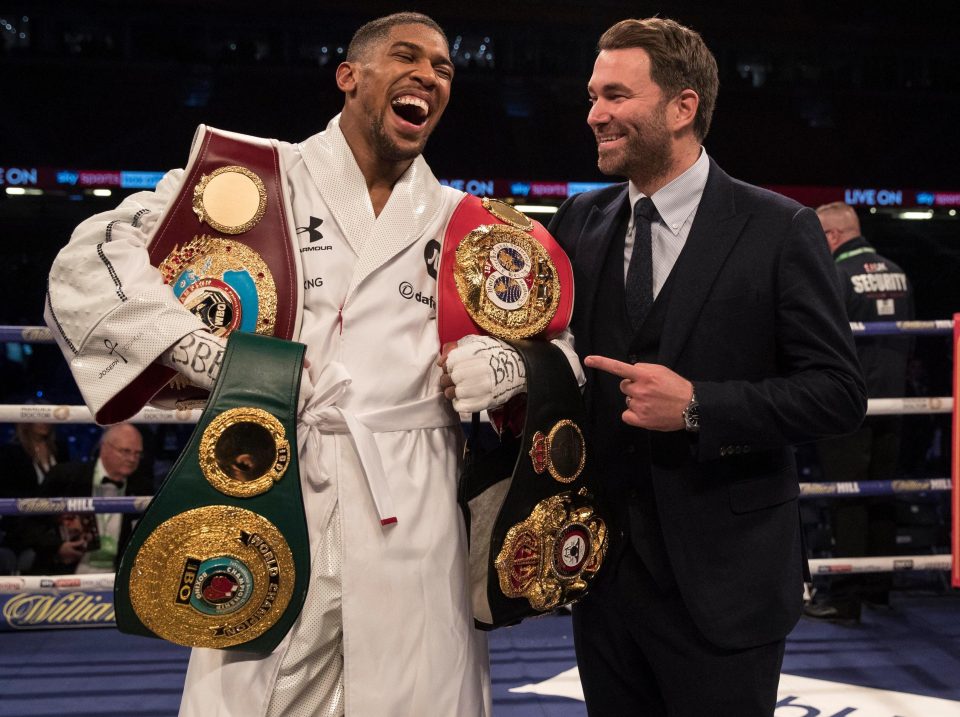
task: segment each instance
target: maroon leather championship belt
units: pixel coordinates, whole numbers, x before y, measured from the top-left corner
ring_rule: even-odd
[[[179,193],[166,208],[148,247],[150,262],[158,268],[177,298],[215,334],[224,337],[236,330],[289,339],[297,332],[300,286],[292,223],[277,147],[269,140],[223,132],[201,125],[194,140],[194,149]],[[149,401],[188,409],[207,399],[207,390],[187,384],[176,371],[154,362],[115,399],[141,406]]]
[[[501,201],[467,195],[460,202],[450,219],[445,232],[438,276],[438,331],[441,344],[458,340],[467,334],[487,334],[510,340],[537,338],[550,339],[561,333],[569,323],[573,307],[573,275],[569,259],[554,239],[541,224]]]

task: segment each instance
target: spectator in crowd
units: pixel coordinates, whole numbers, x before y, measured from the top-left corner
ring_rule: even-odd
[[[64,514],[25,519],[21,537],[23,544],[32,546],[37,554],[30,572],[34,574],[113,572],[132,531],[136,518],[135,514],[95,513]],[[38,494],[47,497],[112,497],[130,495],[152,495],[153,487],[151,477],[136,473],[144,450],[139,429],[128,422],[106,428],[101,441],[99,455],[95,461],[62,463],[52,467]]]
[[[14,442],[0,447],[0,468],[2,475],[0,482],[0,497],[9,498],[37,497],[49,471],[64,455],[58,446],[55,425],[48,423],[21,423],[16,425]],[[18,539],[23,519],[13,516],[5,516],[0,519],[0,574],[10,574],[29,570],[34,554],[30,547],[22,545]]]
[[[904,321],[914,318],[912,285],[901,268],[877,252],[862,235],[859,220],[854,209],[841,201],[817,207],[817,212],[842,283],[847,317],[852,322]],[[818,442],[817,449],[822,471],[822,479],[828,482],[892,480],[896,474],[901,437],[901,418],[897,416],[868,416],[855,433]],[[889,496],[836,499],[831,508],[835,556],[842,557],[893,555],[896,547],[896,528],[895,501]],[[869,398],[901,397],[905,395],[908,363],[912,347],[911,337],[903,335],[860,336],[855,343]],[[844,621],[859,621],[862,603],[888,606],[891,577],[889,573],[837,576],[817,592],[816,601],[805,607],[804,614],[811,618]]]

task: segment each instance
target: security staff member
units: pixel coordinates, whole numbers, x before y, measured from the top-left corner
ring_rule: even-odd
[[[845,203],[837,202],[817,207],[817,212],[842,282],[848,319],[853,322],[902,321],[914,318],[913,296],[910,282],[901,268],[878,253],[863,237],[856,212]],[[900,443],[900,418],[896,416],[866,417],[859,431],[853,434],[820,442],[817,449],[825,481],[891,480],[895,475]],[[836,502],[832,517],[836,555],[842,557],[893,554],[896,544],[895,506],[890,498],[875,497],[858,500],[845,499]],[[906,368],[913,342],[909,336],[858,337],[856,346],[869,397],[903,397],[905,390]],[[805,608],[806,616],[827,620],[854,621],[859,619],[861,602],[885,605],[889,603],[890,576],[885,574],[838,577],[829,585],[829,597]]]

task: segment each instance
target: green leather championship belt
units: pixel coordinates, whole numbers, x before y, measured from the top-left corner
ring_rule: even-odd
[[[296,409],[305,347],[300,343],[235,331],[230,337],[217,384],[189,442],[138,525],[123,556],[115,581],[116,622],[120,631],[156,637],[187,646],[270,652],[279,644],[300,613],[309,583],[309,541],[303,506],[296,449]]]
[[[554,610],[583,596],[604,560],[607,547],[607,527],[597,510],[595,482],[583,429],[585,414],[579,388],[563,352],[548,342],[521,340],[507,342],[519,352],[525,362],[528,394],[523,434],[519,439],[504,433],[498,446],[483,454],[469,445],[459,489],[459,501],[468,525],[471,596],[476,627],[489,630]],[[477,414],[471,436],[476,436]]]

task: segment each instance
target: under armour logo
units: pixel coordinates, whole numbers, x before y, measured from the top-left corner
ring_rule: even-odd
[[[323,222],[323,219],[315,218],[317,217],[310,216],[309,227],[297,227],[297,234],[302,234],[304,231],[308,233],[309,242],[313,243],[323,238],[323,236],[318,229]]]

